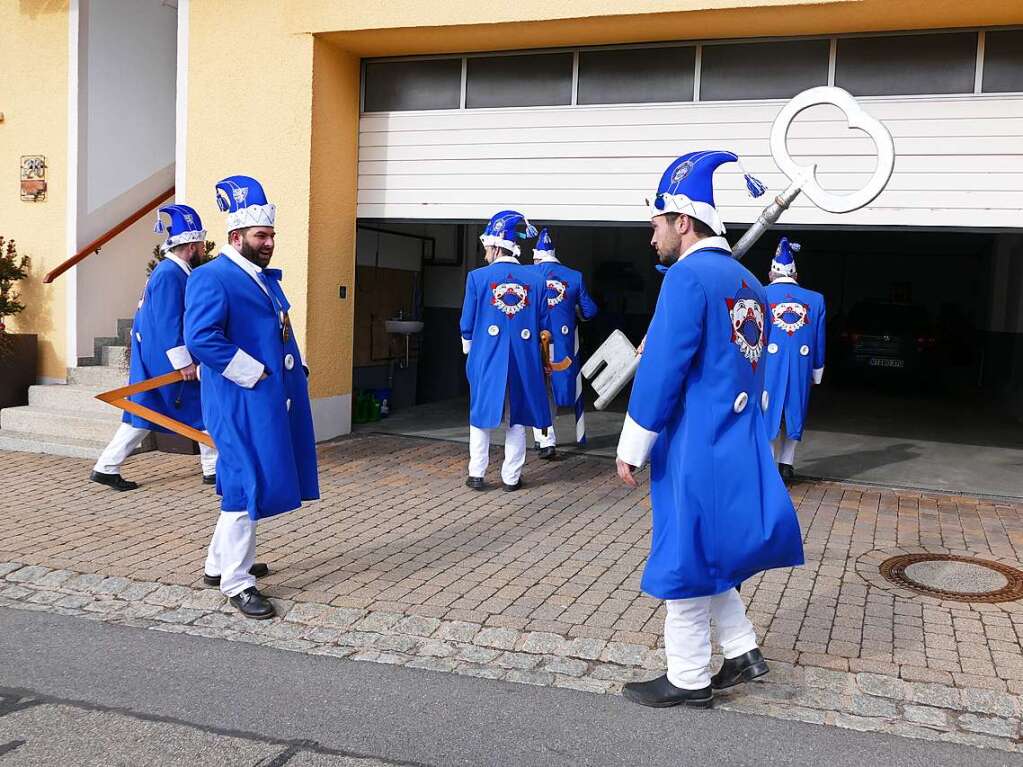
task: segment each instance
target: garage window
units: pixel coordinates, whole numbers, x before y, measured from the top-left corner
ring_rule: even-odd
[[[974,92],[977,48],[977,32],[850,38],[838,40],[835,84],[858,96],[962,93]]]
[[[577,104],[639,103],[692,101],[693,97],[695,66],[695,47],[690,46],[634,49],[587,51],[579,53]]]
[[[1023,91],[1023,30],[986,32],[983,80],[982,92],[990,93]]]
[[[368,112],[385,111],[456,109],[460,106],[461,88],[461,58],[367,63],[365,69],[365,83],[364,110]]]
[[[555,54],[537,54],[479,57],[470,57],[467,62],[467,81],[466,108],[472,108],[567,105],[571,103],[572,87],[573,53],[559,53]]]
[[[810,87],[827,84],[830,41],[826,40],[809,40],[745,44],[705,45],[702,51],[700,101],[788,98]]]

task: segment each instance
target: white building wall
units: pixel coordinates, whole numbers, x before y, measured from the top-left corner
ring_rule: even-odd
[[[651,196],[666,165],[677,156],[696,149],[724,148],[738,153],[747,169],[776,193],[788,184],[769,154],[770,126],[785,101],[744,102],[373,113],[361,117],[358,210],[359,218],[486,219],[499,208],[519,208],[536,221],[647,221],[644,199]],[[897,159],[891,183],[871,206],[847,215],[827,214],[800,197],[783,219],[786,224],[955,227],[1021,227],[1023,202],[1023,95],[968,96],[859,98],[866,111],[883,121],[894,136]],[[874,146],[864,134],[847,130],[841,112],[828,106],[805,111],[791,128],[789,145],[794,157],[817,162],[822,186],[833,191],[853,191],[865,184],[874,167]],[[737,166],[724,166],[716,175],[717,202],[726,223],[750,224],[770,198],[750,199]]]
[[[129,216],[141,206],[175,184],[175,117],[177,14],[173,5],[156,0],[80,0],[78,132],[78,177],[76,247],[81,248]],[[86,259],[75,270],[77,297],[75,332],[78,356],[91,357],[94,337],[114,335],[117,319],[132,316],[145,280],[145,268],[158,237],[153,233],[154,212],[106,245],[101,252]]]

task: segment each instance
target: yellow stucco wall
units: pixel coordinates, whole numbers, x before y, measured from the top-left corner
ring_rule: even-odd
[[[185,197],[177,199],[196,208],[218,248],[226,243],[225,216],[215,205],[215,185],[221,178],[236,174],[250,175],[261,181],[270,201],[277,205],[276,228],[278,235],[272,267],[284,269],[283,284],[292,304],[291,319],[304,353],[309,354],[311,333],[308,324],[310,173],[313,37],[286,32],[285,5],[274,0],[249,0],[245,14],[238,14],[235,0],[198,0],[189,4],[188,112]]]
[[[712,39],[1008,25],[1023,23],[1023,3],[1001,0],[856,0],[577,0],[554,5],[547,0],[412,0],[401,4],[340,2],[333,0],[295,0],[290,20],[292,31],[322,34],[335,43],[363,57],[441,52],[474,51],[691,39]]]
[[[316,342],[307,346],[310,368],[318,373],[310,382],[313,398],[351,392],[354,312],[355,251],[360,58],[316,38],[314,46],[313,107],[311,126],[311,205],[309,217],[309,284],[307,325]],[[340,300],[338,287],[347,285],[347,299]]]
[[[31,277],[18,286],[27,309],[7,326],[12,332],[39,333],[40,351],[38,375],[56,378],[65,377],[66,299],[63,280],[43,286],[41,276],[66,258],[68,3],[61,0],[20,0],[16,2],[0,2],[0,112],[5,113],[0,128],[0,235],[17,241],[18,251],[32,256]],[[48,188],[46,202],[21,202],[18,175],[21,155],[36,154],[46,155]]]

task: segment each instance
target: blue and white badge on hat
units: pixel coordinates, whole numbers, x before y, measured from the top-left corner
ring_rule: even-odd
[[[729,151],[709,150],[688,153],[676,159],[663,173],[655,197],[649,204],[651,217],[673,212],[688,215],[705,223],[718,235],[724,234],[725,228],[715,207],[713,188],[713,174],[720,165],[731,162],[741,163],[737,155]],[[761,197],[767,188],[758,180],[743,170],[747,188],[752,198]]]
[[[778,245],[774,256],[771,263],[771,271],[784,276],[791,276],[796,273],[796,266],[794,254],[800,251],[801,247],[800,243],[790,242],[787,237],[782,237]]]
[[[236,175],[225,178],[216,184],[217,203],[220,210],[228,213],[227,228],[228,232],[243,228],[258,226],[274,227],[276,205],[268,203],[264,190],[258,181],[248,176]]]
[[[166,233],[167,237],[161,245],[161,249],[166,252],[179,245],[195,242],[204,242],[207,233],[197,212],[189,206],[180,204],[164,205],[158,209],[154,232],[161,234]]]

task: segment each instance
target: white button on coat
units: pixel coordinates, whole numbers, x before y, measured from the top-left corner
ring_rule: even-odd
[[[500,333],[498,326],[494,325],[490,325],[488,328],[488,334],[491,336],[496,336]]]
[[[778,345],[775,343],[770,343],[767,348],[767,349],[769,353],[773,354],[777,353],[778,349]]]
[[[528,340],[531,336],[530,330],[528,329],[523,329],[520,334],[522,339],[524,340]]]
[[[295,362],[294,356],[290,353],[285,355],[284,360],[284,366],[286,370],[292,370],[294,366]]]
[[[762,410],[766,412],[769,406],[769,393],[765,390],[762,394],[761,402]]]
[[[286,400],[286,408],[290,413],[291,400],[290,398]]]
[[[746,392],[740,392],[736,398],[733,405],[733,409],[736,414],[741,413],[745,408],[748,402],[748,396]]]
[[[806,356],[808,355],[810,350],[809,349],[808,345],[803,345],[801,346],[799,351],[801,356]]]
[[[561,331],[563,335],[568,335],[569,333],[569,328],[566,324],[561,327]]]
[[[141,343],[142,339],[140,333],[136,332],[135,334],[137,341]]]

